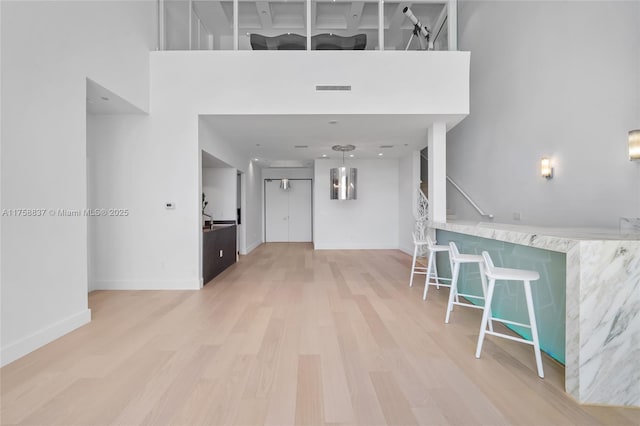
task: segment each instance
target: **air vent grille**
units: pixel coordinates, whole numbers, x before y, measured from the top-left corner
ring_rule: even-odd
[[[351,91],[351,85],[315,85],[316,91]]]
[[[381,145],[380,148],[383,149],[393,148],[395,146],[393,145]]]
[[[294,145],[294,148],[301,149],[308,148],[308,145]]]

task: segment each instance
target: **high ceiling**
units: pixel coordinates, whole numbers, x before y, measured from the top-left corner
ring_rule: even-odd
[[[253,158],[259,159],[263,166],[310,166],[314,159],[328,158],[341,159],[342,153],[331,150],[332,145],[354,144],[357,150],[347,154],[347,159],[351,153],[358,159],[389,158],[398,158],[425,147],[427,143],[427,129],[436,117],[423,115],[386,115],[209,115],[200,117],[201,123],[217,138],[231,144]],[[437,117],[450,123],[457,121],[451,117]]]
[[[248,34],[255,33],[271,36],[287,33],[306,34],[307,18],[306,1],[248,1],[240,0],[238,4],[239,49],[250,49]],[[367,34],[367,49],[379,49],[378,36],[379,6],[377,1],[313,1],[311,3],[311,34],[330,33],[345,36],[363,33]],[[385,38],[385,50],[404,50],[411,36],[413,25],[401,11],[408,6],[416,17],[435,34],[439,33],[436,43],[436,49],[446,49],[446,25],[442,26],[446,17],[446,2],[432,0],[427,2],[385,1],[383,7]],[[195,40],[202,39],[201,48],[207,48],[205,40],[208,34],[213,34],[214,49],[231,49],[233,37],[233,1],[194,0],[193,4],[192,27],[192,48],[197,49]],[[165,21],[167,44],[168,50],[180,50],[188,48],[188,3],[183,0],[165,0]],[[411,48],[418,48],[415,41]]]

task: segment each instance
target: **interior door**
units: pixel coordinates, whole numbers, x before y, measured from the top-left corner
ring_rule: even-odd
[[[274,180],[270,181],[265,181],[265,242],[289,242],[289,192],[280,189],[280,180]]]
[[[289,199],[289,242],[312,242],[312,213],[311,180],[291,180],[291,187],[288,191]]]

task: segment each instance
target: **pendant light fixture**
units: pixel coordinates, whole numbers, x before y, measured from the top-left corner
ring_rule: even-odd
[[[291,184],[288,178],[282,178],[280,184],[280,188],[285,191],[287,191],[291,189]]]
[[[342,152],[343,165],[340,167],[330,169],[330,200],[353,200],[357,199],[357,169],[346,167],[344,161],[345,152],[349,152],[355,149],[355,145],[333,145],[332,150]]]

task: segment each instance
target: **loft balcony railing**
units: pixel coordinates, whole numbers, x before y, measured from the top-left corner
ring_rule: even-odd
[[[265,48],[269,50],[425,50],[414,33],[414,25],[403,11],[407,8],[430,32],[428,50],[457,50],[457,0],[398,1],[294,0],[266,1],[232,0],[158,0],[158,50],[253,50]]]

